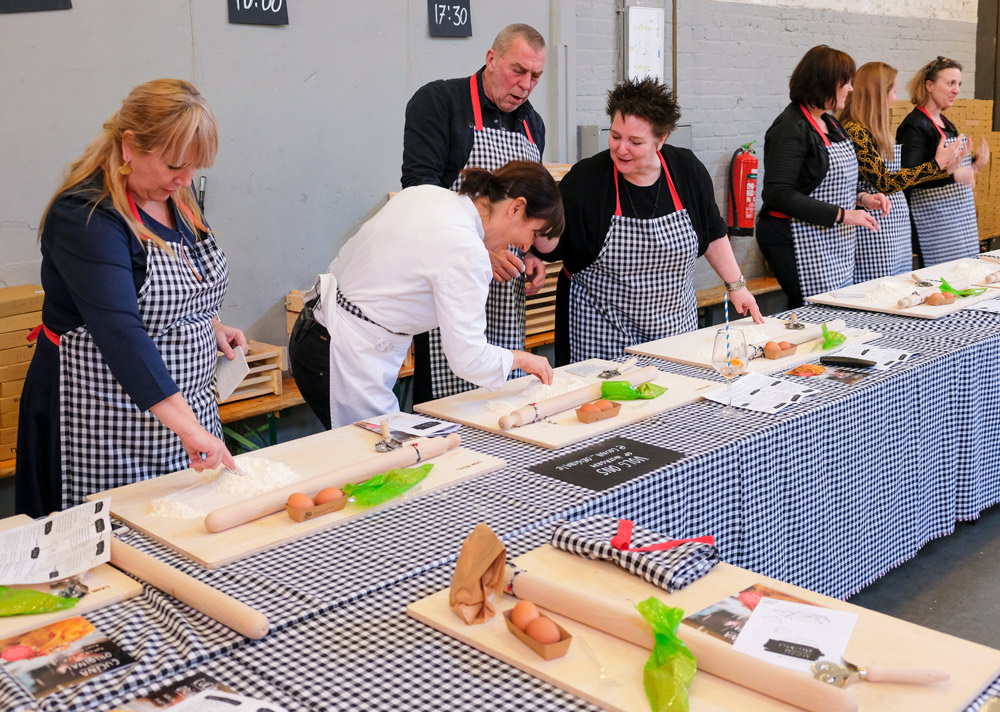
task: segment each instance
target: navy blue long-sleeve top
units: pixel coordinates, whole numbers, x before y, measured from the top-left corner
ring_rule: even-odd
[[[44,324],[55,333],[60,335],[85,324],[113,375],[140,409],[145,410],[179,391],[139,314],[137,296],[146,276],[147,253],[108,198],[94,207],[93,199],[86,192],[61,195],[53,204],[47,216],[41,238],[41,279],[45,294],[42,313]],[[147,227],[167,243],[195,242],[195,237],[174,212],[178,230],[174,230],[149,217],[140,209],[140,216]]]

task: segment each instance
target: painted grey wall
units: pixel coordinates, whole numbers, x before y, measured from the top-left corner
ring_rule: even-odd
[[[290,288],[307,288],[357,226],[399,187],[404,106],[415,89],[432,79],[467,75],[479,69],[496,32],[508,22],[528,22],[548,36],[550,4],[547,0],[510,0],[472,4],[473,38],[434,39],[427,37],[427,4],[421,0],[386,0],[358,3],[323,0],[289,0],[290,26],[279,28],[228,24],[226,0],[155,0],[78,0],[70,11],[0,15],[0,166],[0,287],[39,281],[39,257],[35,231],[41,213],[68,162],[75,158],[134,85],[156,77],[174,76],[195,81],[215,110],[220,130],[220,151],[208,175],[207,214],[229,258],[231,282],[221,317],[259,340],[280,344],[286,339],[283,297]],[[550,79],[545,75],[531,99],[546,117]]]
[[[929,59],[941,54],[963,62],[964,95],[971,98],[975,72],[976,23],[921,17],[853,13],[709,0],[678,0],[677,92],[683,115],[682,123],[692,125],[693,150],[713,176],[718,204],[724,208],[726,177],[732,152],[744,142],[756,139],[761,154],[764,132],[787,103],[787,79],[805,50],[822,43],[847,51],[859,64],[880,59],[900,69],[901,85]],[[617,50],[617,0],[577,0],[578,77],[577,124],[608,124],[603,108],[607,88],[621,76]],[[753,238],[733,238],[734,249],[746,276],[765,275],[765,266]],[[695,275],[698,289],[720,283],[717,277],[702,258]],[[671,0],[664,0],[668,25],[668,48]]]

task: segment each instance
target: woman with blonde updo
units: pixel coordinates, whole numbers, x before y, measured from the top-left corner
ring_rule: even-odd
[[[901,146],[895,143],[890,130],[891,109],[896,100],[898,85],[898,71],[884,62],[869,62],[859,68],[853,80],[854,91],[849,95],[839,119],[853,141],[858,158],[860,191],[885,194],[890,198],[891,210],[884,218],[876,211],[868,211],[881,221],[878,233],[858,227],[856,236],[855,283],[911,271],[913,267],[910,214],[904,190],[932,181],[947,179],[953,172],[956,182],[971,183],[973,172],[971,168],[958,165],[963,149],[956,143],[946,147],[944,137],[938,142],[933,159],[912,167],[901,168]]]
[[[215,117],[198,91],[186,81],[163,78],[135,87],[70,170],[43,214],[39,230],[42,256],[41,278],[45,293],[41,324],[34,330],[39,342],[23,387],[19,418],[16,494],[16,510],[36,517],[80,503],[87,494],[192,466],[198,470],[234,463],[223,442],[212,383],[219,349],[232,359],[235,348],[247,348],[243,333],[218,321],[217,314],[227,287],[227,263],[200,211],[190,185],[196,169],[212,166],[218,143]]]

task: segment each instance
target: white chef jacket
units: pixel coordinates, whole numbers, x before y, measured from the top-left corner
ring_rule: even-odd
[[[391,332],[418,334],[440,326],[444,353],[452,370],[460,377],[482,387],[496,389],[504,384],[514,358],[509,350],[487,344],[485,306],[492,274],[481,218],[471,198],[437,186],[421,185],[401,190],[346,243],[329,267],[343,295],[370,319]],[[326,326],[329,309],[336,309],[335,294],[323,294],[317,320]]]

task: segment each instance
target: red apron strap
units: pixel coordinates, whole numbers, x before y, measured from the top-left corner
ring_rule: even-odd
[[[135,220],[141,224],[142,222],[139,212],[133,197],[130,191],[126,190],[126,194],[130,210],[131,213]]]
[[[620,200],[620,191],[618,183],[618,173],[617,166],[613,165],[613,169],[614,183],[616,191],[616,207],[614,215],[621,218],[622,214]]]
[[[483,124],[481,108],[478,89],[477,77],[475,74],[470,77],[470,87],[475,127],[476,131],[483,131]]]
[[[522,121],[525,131],[526,135],[530,143],[533,144],[535,143],[531,134],[530,129],[526,120]]]
[[[944,132],[941,127],[937,124],[926,110],[922,106],[916,108],[920,111],[929,119],[934,127],[938,132],[942,138],[948,138]]]
[[[637,552],[660,551],[668,550],[689,542],[695,542],[715,545],[714,537],[710,535],[700,537],[669,541],[638,548],[630,548],[633,529],[633,521],[620,518],[617,533],[610,541],[611,545],[617,549],[627,552]]]
[[[27,337],[27,341],[34,342],[38,337],[41,331],[44,333],[51,343],[58,347],[60,344],[60,336],[56,334],[43,324],[39,324],[33,328]]]
[[[137,222],[142,223],[135,201],[130,191],[126,191],[128,201],[131,213]],[[204,279],[198,270],[191,261],[182,245],[181,253],[198,282],[200,282]],[[196,226],[203,231],[207,231],[201,224],[199,220],[196,220],[187,206],[180,202],[176,203],[181,207]]]
[[[820,134],[824,142],[824,145],[828,147],[831,146],[831,142],[828,136],[819,126],[816,120],[803,104],[799,104],[800,108],[805,116],[816,132]]]
[[[656,152],[659,158],[667,179],[671,195],[673,200],[675,211],[679,211],[683,209],[683,206],[680,199],[673,182],[662,153]]]

